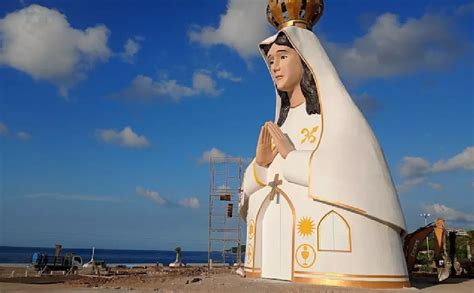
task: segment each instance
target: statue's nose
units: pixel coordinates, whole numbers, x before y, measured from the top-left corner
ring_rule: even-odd
[[[280,69],[279,63],[277,63],[275,62],[272,67],[273,74],[274,73],[275,73],[281,70]]]

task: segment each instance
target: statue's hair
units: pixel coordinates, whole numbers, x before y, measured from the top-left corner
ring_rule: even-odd
[[[315,114],[320,114],[320,106],[318,94],[316,84],[313,76],[311,71],[303,60],[301,60],[302,65],[304,70],[301,82],[300,83],[301,89],[306,101],[306,111],[308,115]],[[277,121],[278,126],[282,126],[286,119],[290,108],[290,101],[288,93],[277,89],[278,93],[281,98],[281,105],[278,122]],[[274,42],[270,44],[261,46],[266,56],[270,49],[273,44],[283,45],[288,47],[294,49],[287,37],[284,33],[280,33]]]

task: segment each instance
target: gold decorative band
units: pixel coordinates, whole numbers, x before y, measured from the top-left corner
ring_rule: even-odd
[[[305,28],[308,29],[308,25],[309,26],[307,22],[303,20],[291,20],[286,22],[285,22],[281,24],[278,28],[278,30],[280,30],[289,26],[296,26],[301,28]]]
[[[350,274],[330,273],[318,272],[300,271],[296,271],[293,273],[297,274],[316,275],[328,276],[333,277],[339,277],[360,278],[409,278],[409,276],[405,275],[368,275]]]
[[[261,272],[245,272],[245,276],[248,278],[260,278],[261,276]]]
[[[259,272],[262,270],[259,268],[257,268],[244,266],[244,270],[249,270],[255,272]]]
[[[395,230],[399,232],[403,230],[403,229],[393,224],[383,220],[377,217],[370,215],[364,210],[345,204],[341,203],[337,201],[328,200],[328,199],[318,196],[314,195],[309,195],[313,200],[317,201],[331,205],[348,210],[353,212],[364,216],[379,222],[385,225],[390,227]]]
[[[366,215],[367,213],[366,211],[352,206],[335,201],[333,201],[317,196],[311,196],[314,200],[328,204],[352,211],[361,214]]]
[[[258,178],[256,168],[256,162],[254,162],[253,165],[253,172],[254,178],[257,184],[262,187],[266,186],[266,184],[265,184]]]
[[[350,280],[328,279],[310,278],[294,277],[293,281],[297,283],[313,284],[329,286],[333,286],[348,287],[359,288],[382,289],[396,289],[406,287],[410,287],[410,281],[393,281],[395,282],[387,281],[362,281]]]

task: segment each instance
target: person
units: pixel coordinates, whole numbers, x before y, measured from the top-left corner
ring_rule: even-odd
[[[409,284],[400,235],[405,233],[406,227],[397,194],[381,149],[370,127],[342,84],[332,64],[315,35],[309,29],[293,25],[282,28],[277,34],[260,43],[260,50],[269,70],[276,88],[276,110],[274,122],[265,122],[261,128],[256,150],[256,157],[245,170],[239,212],[247,223],[247,240],[244,269],[248,277],[258,277],[319,284],[373,288],[400,288]]]

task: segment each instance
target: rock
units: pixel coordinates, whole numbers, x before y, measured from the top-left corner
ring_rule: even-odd
[[[239,269],[235,270],[235,274],[239,275],[240,276],[245,278],[245,273],[243,269],[241,268],[237,268]]]
[[[202,279],[203,278],[196,277],[192,279],[191,282],[192,283],[200,282]]]

